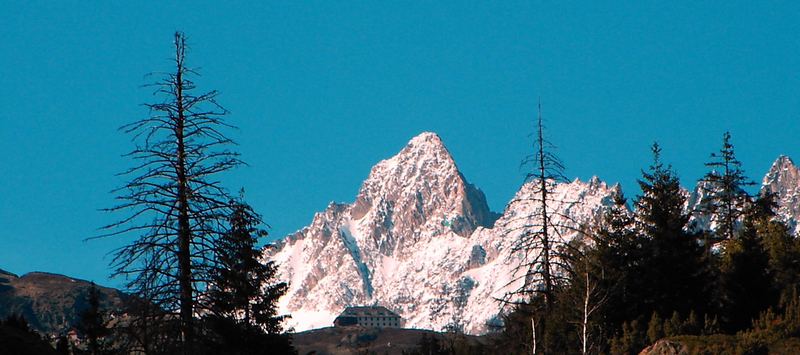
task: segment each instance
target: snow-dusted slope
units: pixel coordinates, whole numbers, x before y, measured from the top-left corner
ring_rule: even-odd
[[[533,192],[530,184],[523,185],[500,219],[489,210],[482,192],[466,181],[438,136],[432,133],[424,133],[411,140],[399,154],[375,165],[353,204],[330,204],[324,212],[316,214],[311,224],[282,241],[267,257],[279,263],[279,276],[290,283],[289,293],[281,300],[281,311],[292,314],[290,325],[300,330],[331,325],[336,315],[346,306],[381,304],[403,316],[408,327],[439,329],[455,323],[471,334],[484,333],[486,324],[498,315],[500,304],[494,300],[518,285],[509,284],[519,257],[510,253],[515,237],[514,227],[535,211],[526,197]],[[611,205],[612,188],[594,178],[588,182],[574,181],[556,187],[556,203],[551,207],[567,216],[560,223],[565,225],[588,224],[600,218],[604,207]],[[564,228],[564,238],[569,239],[575,234]]]
[[[792,161],[788,156],[780,156],[773,164],[762,180],[762,191],[775,194],[779,217],[795,234],[800,232],[800,225],[797,224],[800,219],[800,170]]]

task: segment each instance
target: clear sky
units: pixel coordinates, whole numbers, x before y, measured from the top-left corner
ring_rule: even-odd
[[[114,203],[110,190],[125,181],[114,175],[132,164],[120,156],[134,146],[116,127],[148,114],[140,104],[151,100],[146,72],[170,70],[172,32],[182,30],[190,37],[189,65],[201,68],[200,88],[220,90],[220,102],[231,111],[228,121],[241,129],[229,132],[249,165],[223,177],[231,191],[244,186],[249,202],[263,215],[277,238],[308,224],[315,212],[323,210],[329,201],[352,202],[371,165],[398,152],[410,138],[423,131],[435,131],[442,137],[467,179],[483,189],[493,210],[501,211],[523,180],[518,162],[528,153],[537,97],[541,97],[550,138],[557,146],[568,176],[587,179],[594,174],[611,183],[620,181],[630,198],[637,193],[636,178],[650,160],[649,145],[656,140],[663,145],[665,160],[673,164],[685,185],[692,185],[705,172],[704,161],[720,146],[723,132],[730,129],[738,156],[752,179],[759,181],[779,153],[800,159],[800,7],[797,2],[673,2],[630,2],[622,7],[598,0],[555,5],[551,2],[378,2],[285,2],[246,6],[195,1],[144,6],[79,1],[49,2],[0,1],[0,228],[0,268],[19,273],[39,270],[62,273],[108,285],[120,286],[121,280],[108,280],[108,251],[127,242],[126,237],[85,242],[99,227],[121,217],[97,211]]]

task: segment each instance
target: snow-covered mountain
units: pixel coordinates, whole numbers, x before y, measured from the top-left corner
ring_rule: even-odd
[[[300,330],[330,325],[345,306],[378,304],[388,307],[402,316],[406,326],[439,330],[449,325],[458,325],[471,334],[483,333],[501,309],[497,299],[519,286],[514,280],[514,270],[521,256],[511,253],[518,226],[535,212],[529,198],[533,190],[530,184],[523,185],[501,217],[491,212],[481,191],[466,181],[439,137],[433,133],[424,133],[412,139],[396,156],[378,163],[371,171],[352,204],[331,203],[324,211],[315,215],[311,225],[285,238],[266,256],[279,264],[279,277],[290,283],[290,288],[280,305],[281,311],[292,314],[290,325]],[[559,216],[556,223],[566,226],[561,232],[566,240],[576,235],[572,228],[596,222],[612,202],[613,188],[593,177],[589,182],[576,181],[557,185],[553,207]]]
[[[774,193],[778,207],[778,216],[790,229],[796,235],[800,230],[800,225],[797,224],[800,219],[800,170],[792,161],[788,156],[780,156],[773,164],[763,179],[761,188],[762,192]]]
[[[406,327],[440,330],[455,325],[472,335],[487,331],[487,325],[496,321],[502,306],[497,299],[518,288],[523,279],[514,271],[523,256],[512,252],[521,224],[532,223],[530,215],[535,217],[537,205],[531,201],[535,189],[532,183],[522,185],[501,216],[491,212],[481,191],[465,179],[439,137],[433,133],[422,133],[410,141],[397,155],[374,166],[353,202],[349,204],[332,203],[322,212],[316,214],[311,224],[279,242],[265,257],[279,263],[279,278],[290,283],[288,294],[281,299],[280,311],[293,315],[288,325],[299,331],[332,325],[333,320],[346,306],[380,304],[393,310],[404,318]],[[619,190],[619,185],[609,186],[595,177],[586,182],[578,180],[556,185],[551,214],[563,240],[575,239],[578,227],[597,224]],[[797,231],[800,217],[800,170],[785,156],[777,160],[764,178],[762,189],[776,193],[780,217]],[[686,190],[687,210],[695,210],[705,190],[699,186],[692,192]],[[713,228],[714,223],[708,217],[694,216],[696,228]]]

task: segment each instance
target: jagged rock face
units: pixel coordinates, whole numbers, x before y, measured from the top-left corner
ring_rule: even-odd
[[[316,214],[311,224],[281,241],[276,248],[268,249],[266,258],[279,264],[279,277],[290,284],[288,293],[280,302],[280,311],[293,315],[288,325],[299,331],[332,325],[333,319],[347,306],[378,304],[388,307],[404,318],[406,327],[440,330],[455,325],[470,334],[485,333],[488,324],[498,321],[502,306],[497,300],[522,286],[524,271],[516,268],[525,257],[513,251],[524,225],[536,225],[541,214],[535,182],[525,183],[507,206],[502,216],[489,211],[483,192],[467,182],[438,136],[432,133],[424,133],[412,139],[396,156],[380,162],[373,168],[352,204],[331,203],[324,211]],[[553,219],[555,242],[565,242],[581,236],[577,230],[601,223],[603,215],[612,205],[619,186],[608,186],[596,177],[587,182],[577,181],[555,185],[547,211]],[[780,217],[796,230],[800,211],[800,171],[787,157],[780,157],[764,179],[763,190],[776,193]],[[700,185],[692,192],[684,190],[687,212],[698,210],[708,189]],[[695,212],[690,228],[715,229],[715,220]]]
[[[695,232],[699,232],[716,229],[717,222],[716,219],[704,212],[707,208],[706,204],[710,196],[711,187],[709,182],[700,180],[691,192],[687,190],[683,189],[682,190],[686,199],[684,206],[684,210],[690,217],[688,224],[688,230]]]
[[[798,220],[800,220],[800,170],[792,161],[789,157],[784,156],[780,156],[773,164],[768,172],[764,177],[762,181],[762,192],[767,192],[775,194],[778,207],[778,216],[790,229],[795,234],[800,232],[800,226],[798,226]]]
[[[401,242],[413,242],[431,235],[423,235],[427,231],[434,231],[445,225],[462,237],[467,237],[479,226],[489,226],[493,221],[484,194],[465,180],[458,170],[455,163],[439,137],[433,133],[424,133],[411,140],[396,157],[379,162],[371,171],[369,176],[362,186],[349,215],[351,221],[367,221],[370,228],[364,231],[366,240],[382,254],[389,256],[395,253],[402,253],[406,246]]]
[[[482,192],[466,181],[438,136],[425,132],[411,140],[399,154],[375,165],[353,204],[330,204],[324,212],[316,214],[311,224],[281,242],[265,256],[279,264],[279,277],[291,284],[287,295],[281,299],[280,310],[293,315],[289,325],[302,330],[330,325],[343,307],[378,303],[391,309],[405,318],[405,326],[440,330],[448,325],[458,325],[471,334],[485,333],[487,323],[497,317],[501,305],[495,300],[520,285],[514,282],[515,268],[521,256],[510,252],[517,234],[516,228],[526,216],[535,215],[535,205],[528,200],[534,189],[530,183],[523,186],[500,218],[489,210]],[[564,239],[573,238],[577,224],[588,224],[598,221],[606,206],[611,206],[613,189],[595,178],[587,183],[577,181],[558,185],[554,195],[559,202],[550,207],[567,217],[559,223],[572,226],[561,231]]]

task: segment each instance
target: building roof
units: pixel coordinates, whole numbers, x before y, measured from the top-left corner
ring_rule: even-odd
[[[340,316],[380,316],[399,317],[399,315],[383,306],[352,306],[350,307],[346,307]]]

